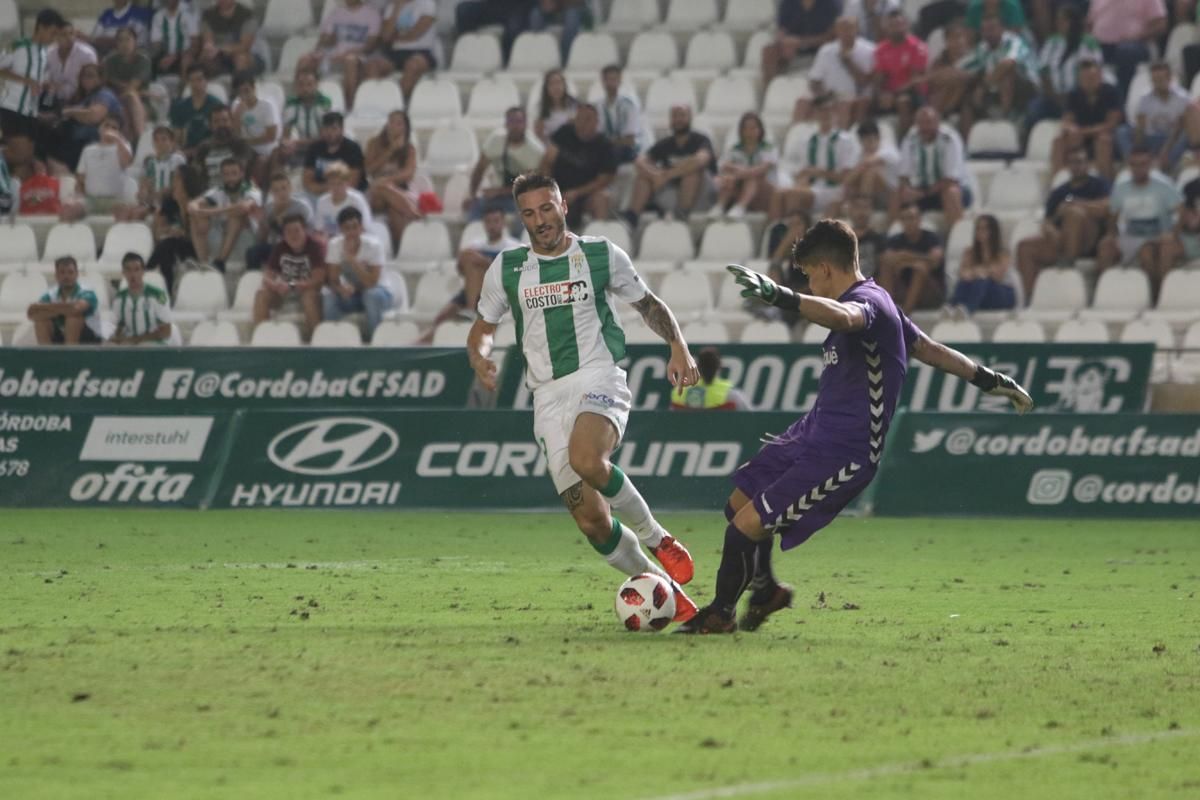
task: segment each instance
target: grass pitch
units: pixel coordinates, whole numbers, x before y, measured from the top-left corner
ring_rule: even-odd
[[[643,798],[680,797],[849,798],[1196,798],[1200,787],[1200,528],[1191,524],[844,519],[777,561],[777,572],[799,588],[797,608],[772,619],[757,633],[707,639],[624,633],[610,608],[619,577],[585,544],[562,513],[533,515],[99,511],[3,511],[0,532],[0,798]],[[697,556],[696,600],[708,600],[718,560],[722,519],[713,514],[663,517]]]

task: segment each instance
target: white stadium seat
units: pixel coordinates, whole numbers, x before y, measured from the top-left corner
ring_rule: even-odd
[[[1046,339],[1046,334],[1042,325],[1034,320],[1004,320],[998,325],[993,333],[992,341],[996,343],[1043,343]]]
[[[0,0],[0,36],[6,40],[13,38],[19,33],[20,23],[20,17],[15,0]]]
[[[80,263],[95,261],[96,255],[96,245],[94,233],[88,225],[80,223],[57,223],[49,231],[45,245],[42,261],[51,263],[60,256],[71,255]]]
[[[968,344],[982,342],[983,338],[980,328],[973,320],[941,320],[935,324],[930,332],[930,336],[937,341]]]
[[[326,96],[330,101],[330,110],[345,114],[347,110],[343,88],[340,82],[326,79],[319,82],[318,87],[318,92]]]
[[[746,325],[742,330],[738,341],[745,344],[786,344],[791,342],[789,328],[781,322],[773,322],[761,320],[755,320]]]
[[[494,75],[502,69],[502,55],[498,37],[481,33],[463,33],[455,42],[448,71],[443,73],[444,77],[456,80],[465,76],[476,78]]]
[[[462,278],[456,274],[440,271],[431,271],[421,275],[415,287],[409,314],[417,319],[432,319],[441,308],[456,294],[462,289]]]
[[[1020,152],[1020,138],[1016,127],[1010,122],[1003,120],[980,120],[973,125],[967,137],[966,148],[969,155],[1006,153],[1007,154],[1016,154]]]
[[[661,74],[676,69],[679,65],[679,52],[675,40],[670,34],[660,31],[647,30],[640,33],[633,39],[625,65],[626,70],[631,73],[648,73]]]
[[[1052,340],[1056,343],[1108,343],[1110,339],[1106,326],[1101,322],[1093,320],[1069,319],[1060,326]]]
[[[729,30],[738,32],[751,31],[769,26],[774,22],[776,11],[776,0],[736,0],[736,2],[727,2],[722,27]]]
[[[719,14],[716,0],[670,0],[663,25],[667,30],[682,32],[694,32],[718,22]]]
[[[1144,312],[1143,319],[1161,319],[1170,323],[1188,323],[1200,319],[1200,270],[1192,269],[1174,269],[1165,276],[1160,292],[1157,306],[1152,310]]]
[[[471,125],[483,130],[489,131],[498,127],[503,123],[505,112],[508,108],[521,105],[519,92],[511,79],[502,74],[485,76],[473,85],[470,92],[465,116]]]
[[[647,121],[656,128],[664,129],[668,128],[670,108],[676,105],[688,105],[694,112],[698,105],[695,87],[691,80],[684,77],[674,75],[667,77],[657,77],[651,83],[647,91],[644,111]]]
[[[404,100],[398,84],[394,80],[380,79],[368,79],[361,82],[355,94],[354,106],[352,112],[356,117],[365,118],[374,117],[381,118],[386,117],[392,110],[399,110],[404,108]]]
[[[436,261],[454,258],[449,231],[444,222],[429,219],[411,222],[405,228],[401,239],[398,257],[403,261]]]
[[[1037,276],[1029,306],[1023,313],[1024,317],[1045,321],[1065,320],[1087,306],[1086,288],[1083,277],[1077,270],[1070,268],[1048,268],[1040,271]]]
[[[573,41],[565,69],[569,72],[591,79],[595,78],[604,66],[621,63],[617,42],[611,34],[605,32],[585,31],[578,34]]]
[[[282,115],[286,103],[287,95],[285,90],[280,82],[272,80],[261,80],[256,83],[256,93],[259,98],[270,101],[277,111]],[[147,129],[154,133],[148,125]]]
[[[984,207],[988,213],[1014,218],[1027,217],[1036,217],[1041,211],[1046,197],[1037,175],[1023,169],[1005,169],[992,176],[988,191],[987,203]]]
[[[371,346],[382,347],[403,347],[412,346],[420,334],[417,324],[411,321],[401,321],[385,320],[376,327],[371,342]]]
[[[1174,380],[1191,384],[1200,381],[1200,320],[1191,324],[1184,334],[1181,345],[1184,352],[1178,356],[1173,365]],[[14,336],[13,344],[17,346],[17,340]]]
[[[662,344],[662,337],[647,327],[641,319],[621,323],[625,333],[625,339],[628,344]]]
[[[228,301],[224,277],[221,273],[214,271],[188,271],[180,278],[173,313],[177,321],[198,321],[212,317],[228,308]]]
[[[249,346],[256,347],[298,347],[302,345],[299,329],[292,322],[275,321],[269,320],[261,323],[255,328]]]
[[[252,312],[256,295],[262,284],[262,276],[260,271],[248,271],[240,277],[236,287],[232,304],[228,310],[218,312],[218,320],[246,323],[252,319]]]
[[[105,237],[103,248],[98,261],[105,265],[113,265],[119,271],[122,258],[128,252],[136,252],[145,259],[149,259],[154,247],[153,233],[147,224],[139,222],[117,222],[110,227]]]
[[[1182,50],[1187,46],[1200,41],[1200,28],[1193,24],[1185,22],[1177,22],[1171,29],[1167,42],[1163,58],[1171,65],[1172,74],[1177,75],[1184,74]]]
[[[262,20],[261,31],[269,36],[282,37],[314,27],[312,7],[308,0],[268,0]]]
[[[657,0],[613,0],[607,21],[607,27],[611,30],[619,32],[630,32],[646,30],[657,26],[660,21],[660,12]]]
[[[697,315],[712,309],[712,298],[708,281],[701,275],[685,271],[676,271],[665,276],[660,287],[660,294],[667,299],[672,309],[678,315]]]
[[[785,125],[792,120],[796,99],[812,97],[811,91],[807,78],[796,75],[781,75],[774,78],[768,86],[764,95],[761,113],[767,125]]]
[[[552,33],[526,31],[518,35],[512,46],[507,71],[514,73],[543,74],[547,71],[561,67],[561,58],[559,41]]]
[[[725,75],[718,77],[710,83],[706,91],[703,109],[703,113],[706,118],[723,121],[727,125],[734,125],[744,112],[755,110],[757,104],[754,86],[749,77]]]
[[[699,256],[700,260],[717,261],[730,261],[740,264],[754,255],[755,249],[749,226],[745,222],[735,221],[715,221],[706,226],[701,242]]]
[[[741,74],[745,74],[756,79],[761,73],[761,57],[763,49],[773,41],[773,34],[767,30],[758,30],[753,33],[746,45],[741,66],[735,71]]]
[[[442,324],[438,327],[433,336],[432,345],[436,347],[465,347],[470,324],[464,321],[453,321]]]
[[[1150,307],[1151,296],[1149,281],[1144,271],[1137,268],[1111,268],[1102,273],[1098,281],[1091,308],[1081,311],[1079,315],[1081,319],[1092,319],[1110,322],[1118,322],[1130,320]]]
[[[0,312],[11,312],[18,313],[20,319],[24,319],[28,306],[38,301],[48,288],[48,284],[46,280],[41,274],[17,272],[6,275],[0,285]]]
[[[1156,348],[1164,350],[1173,350],[1176,346],[1175,336],[1170,327],[1165,321],[1157,320],[1135,319],[1124,325],[1118,337],[1118,341],[1122,343],[1140,343],[1147,342],[1155,344]]]
[[[33,262],[39,259],[35,234],[32,227],[24,223],[0,224],[0,263],[10,263]]]
[[[37,345],[35,328],[33,323],[26,319],[18,324],[13,334],[11,346],[16,347],[32,347]]]
[[[359,328],[351,322],[345,321],[323,321],[318,324],[313,333],[311,346],[322,347],[357,347],[362,345],[362,338]]]
[[[84,270],[79,273],[79,283],[84,286],[93,290],[96,295],[99,309],[103,311],[111,308],[112,302],[112,294],[110,284],[103,275],[91,270]],[[126,284],[122,281],[122,289]],[[146,273],[148,277],[152,273]]]
[[[583,231],[583,235],[598,236],[606,237],[632,257],[636,254],[632,248],[633,243],[627,227],[623,223],[613,220],[593,220],[587,224]]]
[[[238,347],[241,343],[237,327],[231,322],[227,320],[218,321],[204,320],[199,323],[193,328],[189,341],[189,346],[228,347]]]
[[[722,322],[711,320],[689,322],[684,326],[682,332],[685,339],[690,345],[701,344],[722,344],[730,341],[729,331]]]
[[[439,126],[433,132],[421,166],[430,176],[441,177],[470,169],[479,158],[478,142],[473,130],[461,124],[450,126]]]
[[[695,249],[688,224],[678,220],[660,220],[652,222],[644,229],[638,254],[640,259],[677,261],[686,261],[695,257]]]
[[[413,127],[431,128],[441,125],[457,122],[462,116],[461,100],[457,85],[444,77],[436,78],[425,76],[414,88],[408,110]]]

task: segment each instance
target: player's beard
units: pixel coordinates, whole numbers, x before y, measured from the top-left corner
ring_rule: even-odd
[[[559,246],[565,233],[565,219],[561,217],[555,221],[544,226],[541,226],[533,232],[534,239],[538,242],[540,249],[546,252],[551,252]],[[544,233],[540,228],[542,227],[549,228]]]

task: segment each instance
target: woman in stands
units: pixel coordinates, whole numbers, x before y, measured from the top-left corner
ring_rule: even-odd
[[[417,167],[417,152],[412,142],[409,117],[406,111],[398,110],[390,113],[385,124],[379,133],[368,141],[365,154],[365,169],[370,181],[368,199],[374,212],[385,214],[393,243],[397,245],[407,224],[421,216],[417,203],[417,193],[409,187]]]
[[[546,72],[543,80],[540,100],[535,123],[535,133],[544,142],[548,142],[553,134],[562,126],[573,121],[579,102],[574,96],[570,95],[564,73],[557,68]]]
[[[110,116],[118,120],[123,119],[123,108],[117,95],[104,85],[98,64],[87,64],[80,70],[78,82],[79,86],[74,102],[62,109],[60,121],[54,131],[53,139],[48,148],[48,156],[72,173],[76,171],[83,148],[89,144],[99,141],[101,123]]]
[[[716,217],[726,214],[734,218],[742,218],[748,210],[766,210],[774,185],[774,177],[778,156],[778,149],[766,139],[764,125],[760,116],[753,112],[745,112],[739,122],[737,140],[731,144],[721,161],[716,181],[718,193],[718,199],[711,212],[711,216]]]
[[[1015,308],[1017,295],[1010,279],[1011,258],[1001,241],[1000,227],[996,218],[988,213],[976,218],[973,244],[965,249],[961,262],[958,281],[950,305],[962,307],[971,312],[978,310],[1002,310]]]

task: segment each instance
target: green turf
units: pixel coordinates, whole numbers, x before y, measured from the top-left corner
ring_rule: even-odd
[[[5,512],[0,534],[0,798],[640,798],[759,781],[792,782],[752,798],[1194,798],[1200,795],[1200,526],[1192,524],[842,519],[802,548],[777,557],[778,572],[799,587],[798,607],[753,634],[708,639],[620,631],[609,605],[619,580],[559,514],[525,515],[72,511]],[[663,520],[691,545],[699,566],[693,594],[706,601],[718,561],[722,520],[714,515],[669,515]],[[1173,735],[1147,743],[1132,737],[1155,732]],[[981,756],[971,764],[947,762],[957,756]]]

